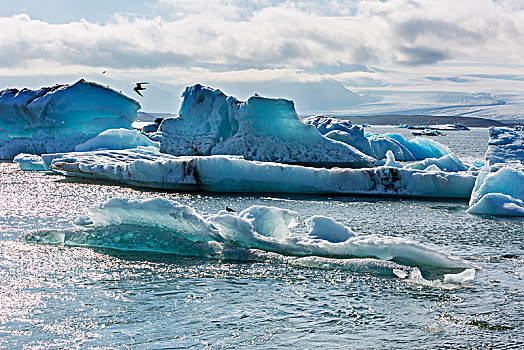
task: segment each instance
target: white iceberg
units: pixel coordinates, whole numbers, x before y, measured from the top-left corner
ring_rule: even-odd
[[[330,117],[316,116],[303,119],[305,123],[315,126],[319,132],[328,138],[345,143],[378,160],[385,159],[387,151],[392,151],[396,160],[405,161],[422,160],[431,157],[438,158],[451,153],[448,147],[436,141],[425,138],[415,138],[411,140],[406,140],[401,134],[379,134],[365,133],[363,127],[353,125],[348,121]]]
[[[409,164],[405,165],[405,168],[410,169],[416,169],[428,171],[437,171],[439,170],[448,172],[452,172],[467,171],[468,167],[454,154],[450,154],[437,158],[428,158],[422,161]]]
[[[21,153],[16,156],[13,160],[13,162],[18,164],[21,170],[28,171],[43,171],[47,170],[43,161],[42,157],[38,155]]]
[[[94,83],[81,80],[73,84],[67,85],[57,85],[53,87],[36,90],[22,89],[8,89],[0,92],[0,159],[11,159],[18,154],[23,153],[37,154],[73,151],[74,147],[105,130],[112,128],[130,128],[140,106],[137,102],[116,91],[104,86]]]
[[[490,137],[488,149],[486,153],[486,163],[478,175],[470,200],[470,207],[467,212],[482,214],[513,216],[524,216],[524,135],[521,134],[508,128],[490,128]]]
[[[160,147],[158,142],[151,141],[148,137],[138,131],[120,128],[122,129],[110,129],[106,130],[85,142],[75,146],[75,152],[84,152],[94,150],[112,149],[113,150],[129,149],[141,146],[146,147],[154,147],[158,148]]]
[[[405,161],[422,160],[431,157],[439,158],[450,153],[450,151],[448,147],[436,141],[425,138],[416,137],[411,140],[406,140],[401,134],[366,134],[366,135],[375,153],[377,159],[384,159],[387,151],[392,151],[395,156],[395,159]]]
[[[65,230],[42,230],[28,233],[21,239],[27,242],[108,248],[135,251],[150,251],[186,255],[236,259],[253,255],[254,250],[260,251],[268,260],[272,257],[286,261],[301,266],[314,266],[318,263],[344,266],[344,262],[357,258],[358,264],[363,264],[362,258],[385,260],[392,263],[379,266],[388,269],[392,275],[410,268],[408,267],[457,269],[472,268],[471,263],[439,251],[435,248],[423,245],[404,238],[387,236],[379,234],[355,235],[351,229],[326,217],[313,217],[306,220],[306,224],[302,223],[297,212],[271,207],[256,206],[250,207],[237,214],[224,211],[210,215],[199,214],[191,207],[163,198],[143,199],[113,198],[105,203],[89,208],[87,214],[79,217],[74,221],[75,229]]]
[[[47,154],[42,156],[47,167],[66,175],[114,181],[124,184],[163,189],[230,192],[339,194],[407,196],[449,198],[469,198],[475,181],[475,176],[469,173],[427,173],[420,170],[386,167],[354,169],[340,168],[316,168],[269,162],[248,161],[238,156],[175,156],[161,153],[154,147],[139,147],[131,150],[115,150],[67,153],[63,154]]]
[[[275,99],[252,96],[244,103],[231,96],[227,96],[219,90],[197,85],[185,88],[178,117],[163,119],[158,132],[150,136],[152,140],[161,142],[161,152],[177,155],[239,155],[248,160],[268,161],[319,166],[345,166],[356,167],[371,166],[373,159],[351,146],[325,138],[314,127],[301,122],[294,108],[293,102],[285,99]]]

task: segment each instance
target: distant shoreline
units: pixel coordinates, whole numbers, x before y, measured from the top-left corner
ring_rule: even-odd
[[[351,121],[354,125],[361,125],[365,123],[372,125],[391,125],[395,126],[400,124],[417,125],[432,125],[439,124],[462,123],[469,127],[511,126],[520,125],[524,125],[524,120],[509,120],[499,121],[491,119],[474,117],[444,116],[412,115],[378,115],[374,116],[333,116],[334,118]],[[152,113],[139,111],[137,121],[153,121],[159,117],[164,118],[176,116],[176,114],[168,113]],[[311,115],[300,115],[301,120],[302,119]],[[328,112],[323,116],[330,116]]]
[[[519,122],[518,120],[512,121],[507,121],[503,122],[490,119],[473,117],[438,116],[416,115],[379,115],[377,116],[334,116],[338,119],[348,120],[357,125],[368,123],[371,125],[397,125],[401,124],[416,125],[432,125],[439,124],[462,123],[469,127],[482,127],[519,125],[524,123],[524,121]]]

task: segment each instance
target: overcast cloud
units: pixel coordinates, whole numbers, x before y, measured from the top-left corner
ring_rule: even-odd
[[[28,0],[16,2],[0,0],[0,88],[11,87],[18,81],[33,87],[84,77],[113,84],[120,83],[124,87],[139,79],[157,83],[158,89],[173,85],[177,95],[181,86],[198,82],[230,86],[235,82],[245,88],[249,82],[315,82],[334,80],[342,83],[351,90],[366,89],[453,89],[475,91],[484,87],[478,81],[465,78],[465,74],[521,74],[524,63],[524,0],[391,0],[387,1],[371,0],[354,1],[212,0],[201,1],[189,0],[93,0],[79,4],[75,1],[59,0]],[[522,81],[515,80],[497,85],[498,91],[522,92]]]
[[[310,69],[320,65],[358,64],[379,66],[400,65],[418,65],[458,61],[509,63],[524,64],[524,13],[522,1],[455,0],[428,1],[392,0],[385,2],[372,0],[356,2],[336,1],[325,2],[251,1],[219,1],[159,0],[155,8],[163,7],[164,17],[145,17],[116,14],[104,24],[85,20],[56,24],[32,18],[30,13],[0,18],[0,59],[2,68],[35,68],[35,64],[70,66],[105,67],[117,69],[151,69],[165,67],[191,67],[220,65],[239,66],[261,69],[271,68]]]

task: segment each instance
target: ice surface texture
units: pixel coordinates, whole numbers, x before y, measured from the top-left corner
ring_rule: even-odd
[[[421,170],[386,167],[355,169],[346,169],[340,168],[324,169],[268,162],[249,161],[237,156],[183,156],[179,157],[160,153],[154,147],[127,150],[114,150],[42,155],[46,165],[53,170],[69,175],[115,181],[121,183],[153,188],[223,192],[297,193],[384,195],[401,196],[469,198],[475,181],[475,176],[468,173],[425,172]]]
[[[388,134],[384,135],[365,133],[364,128],[355,125],[351,125],[351,122],[330,117],[316,116],[303,119],[305,123],[315,126],[319,132],[328,138],[345,143],[356,148],[362,152],[379,160],[384,159],[388,151],[392,151],[396,160],[404,161],[421,160],[431,157],[438,158],[451,153],[448,147],[436,141],[425,138],[415,138],[412,140],[407,140],[402,136],[398,134]]]
[[[470,201],[470,207],[468,211],[472,213],[496,215],[517,216],[524,216],[524,136],[513,130],[506,128],[490,128],[490,137],[488,149],[486,153],[486,163],[482,169],[477,179]]]
[[[240,260],[253,257],[258,251],[268,259],[274,258],[300,266],[311,267],[351,267],[351,259],[358,258],[353,264],[363,266],[367,258],[368,265],[390,270],[390,273],[404,278],[411,272],[417,273],[418,269],[412,271],[408,267],[460,269],[473,267],[470,263],[442,252],[435,248],[423,245],[404,238],[387,236],[379,234],[357,235],[350,228],[327,217],[315,216],[302,222],[297,212],[274,207],[252,206],[237,214],[224,211],[206,215],[199,214],[192,208],[164,198],[142,199],[114,198],[106,202],[88,209],[87,215],[79,216],[74,222],[75,230],[42,230],[26,234],[22,239],[28,242],[108,248],[137,251],[150,251],[186,255]],[[447,277],[458,283],[474,277],[474,271],[466,276]],[[379,265],[374,259],[385,260],[391,263]]]
[[[161,143],[161,151],[175,155],[241,155],[247,160],[270,161],[286,163],[305,164],[319,166],[332,165],[356,167],[371,166],[373,159],[351,146],[325,138],[312,126],[302,123],[298,117],[292,101],[283,99],[275,99],[252,96],[244,103],[231,96],[227,96],[219,90],[199,85],[186,87],[178,117],[164,119],[157,133],[151,136],[152,139]]]
[[[140,106],[137,102],[116,91],[104,86],[94,83],[81,80],[73,84],[67,85],[57,85],[53,87],[36,90],[22,89],[8,89],[0,92],[0,159],[11,159],[19,153],[29,153],[36,154],[72,151],[76,145],[110,128],[130,128]]]

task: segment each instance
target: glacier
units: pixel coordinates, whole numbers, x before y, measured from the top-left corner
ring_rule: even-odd
[[[75,146],[95,136],[105,130],[113,128],[122,128],[131,129],[131,123],[137,118],[137,112],[140,107],[139,103],[123,94],[102,85],[81,79],[75,83],[64,85],[57,85],[36,90],[24,89],[7,89],[0,92],[0,159],[11,159],[18,154],[23,153],[37,154],[73,151]]]
[[[296,112],[292,101],[284,99],[263,98],[257,95],[251,97],[245,102],[238,101],[235,97],[225,95],[222,91],[197,84],[186,88],[182,96],[183,100],[177,117],[164,119],[160,125],[158,131],[150,136],[151,140],[160,142],[162,152],[174,155],[204,156],[213,155],[238,155],[250,160],[319,166],[334,166],[357,167],[371,166],[374,159],[349,145],[323,137],[315,127],[301,122]]]
[[[524,216],[524,135],[508,128],[490,128],[490,137],[488,149],[485,157],[486,163],[478,175],[470,200],[468,212],[479,214],[514,216]]]
[[[396,160],[403,161],[407,161],[422,160],[431,157],[438,158],[451,153],[448,147],[434,140],[417,137],[411,140],[406,140],[402,135],[390,133],[384,135],[364,132],[364,128],[356,125],[352,125],[350,121],[337,119],[337,118],[321,116],[316,116],[303,119],[305,123],[315,126],[319,132],[327,138],[342,142],[354,147],[360,151],[378,160],[385,159],[387,151],[392,151]]]
[[[21,238],[25,242],[139,251],[147,251],[222,259],[239,259],[265,256],[267,260],[277,259],[283,262],[305,267],[340,266],[351,269],[351,261],[355,259],[353,266],[361,269],[364,264],[390,270],[390,274],[403,278],[410,274],[419,275],[419,268],[463,270],[460,274],[446,274],[444,278],[457,284],[474,277],[476,267],[469,262],[442,252],[436,248],[423,245],[407,239],[379,234],[360,235],[353,232],[350,228],[327,217],[315,216],[302,221],[297,212],[276,207],[251,206],[238,213],[231,213],[224,210],[217,213],[204,215],[197,212],[191,207],[166,199],[157,197],[152,199],[134,198],[114,198],[88,209],[86,215],[79,216],[74,220],[72,229],[56,230],[40,230],[27,233]],[[376,260],[385,260],[383,265]]]
[[[47,168],[65,175],[113,181],[122,184],[161,189],[222,192],[294,193],[408,196],[446,198],[469,198],[477,176],[466,172],[427,172],[416,169],[397,168],[386,166],[371,168],[350,169],[346,168],[317,168],[271,162],[248,161],[241,156],[177,156],[161,153],[154,147],[139,147],[134,149],[122,150],[108,150],[51,154],[41,155]]]

